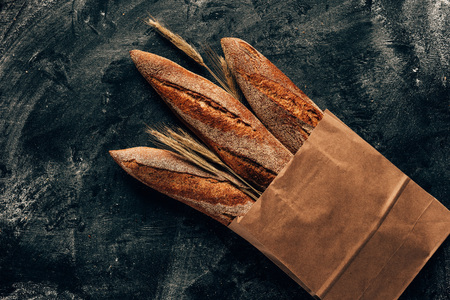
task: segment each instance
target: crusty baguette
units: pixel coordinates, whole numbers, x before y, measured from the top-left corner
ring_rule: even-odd
[[[319,107],[312,101],[283,73],[265,57],[250,45],[241,39],[233,38],[223,38],[221,41],[226,60],[237,82],[243,93],[256,115],[269,130],[293,153],[297,151],[307,138],[313,129],[322,118],[323,114]]]
[[[239,175],[262,190],[264,190],[293,156],[264,126],[245,106],[222,89],[208,80],[185,69],[173,62],[157,55],[133,49],[130,54],[139,71],[160,95],[180,119],[209,147],[230,167]]]
[[[129,174],[148,186],[158,191],[184,203],[208,215],[223,224],[228,225],[236,216],[244,216],[254,202],[250,197],[223,178],[204,171],[183,159],[182,157],[170,151],[160,149],[145,147],[136,147],[127,149],[110,151],[110,154],[117,163]]]

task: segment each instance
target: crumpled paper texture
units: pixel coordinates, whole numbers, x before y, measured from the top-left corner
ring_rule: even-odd
[[[314,296],[323,299],[397,299],[450,232],[450,212],[439,202],[420,187],[330,112],[326,111],[324,117],[307,141],[254,205],[248,214],[233,221],[228,227],[249,241]]]

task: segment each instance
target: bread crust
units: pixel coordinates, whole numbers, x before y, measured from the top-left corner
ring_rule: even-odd
[[[110,151],[110,154],[113,158],[127,173],[148,186],[168,196],[184,203],[213,218],[225,225],[229,225],[235,217],[245,215],[254,202],[253,199],[237,188],[224,178],[206,172],[185,160],[180,156],[170,151],[166,150],[147,147],[136,147],[127,149]]]
[[[310,99],[283,73],[265,57],[254,48],[246,42],[237,38],[223,38],[221,41],[226,60],[238,84],[247,100],[257,116],[273,135],[283,143],[292,153],[296,153],[300,147],[308,137],[311,132],[322,118],[323,114],[319,107]]]
[[[181,120],[210,148],[229,166],[238,174],[263,191],[293,156],[288,149],[269,132],[264,126],[244,105],[221,88],[206,79],[187,70],[169,60],[157,55],[137,50],[133,50],[129,53],[137,68],[144,77],[153,87]]]

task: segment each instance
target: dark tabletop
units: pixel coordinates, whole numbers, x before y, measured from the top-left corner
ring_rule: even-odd
[[[159,54],[207,77],[207,73],[142,22],[150,13],[198,47],[207,44],[220,52],[220,38],[230,36],[242,38],[254,46],[283,71],[322,108],[330,110],[409,176],[446,206],[450,208],[450,66],[450,4],[447,0],[427,1],[308,1],[156,0],[110,1],[88,0],[60,1],[0,0],[0,296],[6,299],[147,299],[313,299],[253,247],[222,225],[184,205],[143,186],[120,169],[108,155],[107,150],[149,145],[145,125],[181,125],[136,70],[128,54],[128,50],[139,49]],[[400,299],[450,299],[450,243],[445,241]]]

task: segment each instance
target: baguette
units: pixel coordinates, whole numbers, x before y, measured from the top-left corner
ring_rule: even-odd
[[[292,153],[282,145],[244,105],[225,91],[208,80],[185,69],[173,62],[157,55],[133,49],[130,54],[139,71],[181,120],[212,150],[220,157],[222,161],[243,178],[261,190],[265,189],[292,157]]]
[[[322,118],[323,114],[319,107],[311,100],[283,73],[265,57],[250,45],[244,41],[236,38],[222,38],[221,43],[225,56],[225,58],[237,82],[248,102],[254,111],[256,115],[275,137],[281,141],[292,153],[296,152],[308,137],[311,132]]]
[[[254,202],[249,196],[234,186],[224,178],[204,171],[183,159],[182,157],[170,151],[160,149],[145,147],[138,147],[120,150],[113,150],[109,152],[113,158],[127,173],[148,186],[166,195],[182,202],[213,218],[221,223],[228,226],[235,217],[245,215]]]

